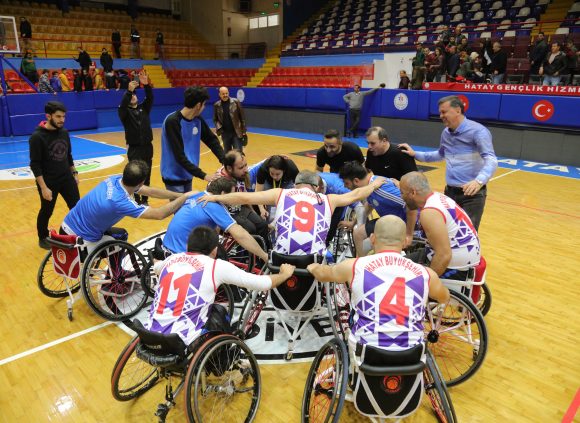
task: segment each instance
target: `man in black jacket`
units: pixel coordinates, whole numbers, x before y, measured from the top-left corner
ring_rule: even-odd
[[[530,75],[539,75],[539,70],[545,57],[548,52],[548,46],[543,32],[539,32],[536,38],[536,41],[530,53],[529,59],[531,63],[530,68]]]
[[[561,80],[562,72],[566,72],[567,62],[565,54],[560,51],[560,45],[557,43],[551,43],[551,51],[546,55],[542,64],[539,70],[539,74],[544,76],[543,81],[543,85],[549,85],[558,86]]]
[[[37,231],[40,247],[46,249],[51,248],[47,242],[49,220],[54,210],[58,194],[62,195],[70,211],[80,199],[78,173],[75,168],[72,155],[70,138],[68,132],[64,127],[66,108],[61,102],[51,101],[45,104],[46,121],[41,122],[29,139],[30,167],[35,177],[41,203],[41,207],[37,217]]]
[[[492,47],[493,51],[493,56],[492,54],[489,70],[490,76],[491,74],[493,84],[502,84],[503,82],[507,66],[507,53],[502,50],[502,45],[498,42],[494,42]]]
[[[113,59],[111,55],[108,52],[106,48],[102,48],[102,53],[100,57],[100,63],[103,68],[105,73],[111,72],[113,69]]]
[[[142,160],[147,163],[149,170],[145,181],[145,185],[149,186],[153,154],[153,147],[152,143],[153,139],[150,117],[153,101],[153,94],[149,78],[144,70],[139,75],[139,80],[144,87],[146,96],[145,100],[140,104],[135,93],[135,89],[139,86],[139,82],[135,81],[131,81],[127,91],[124,95],[118,110],[119,117],[124,126],[128,160]],[[148,205],[148,197],[135,194],[136,201],[140,204]]]
[[[130,39],[131,43],[131,58],[141,59],[140,48],[140,37],[139,32],[135,26],[136,25],[131,25]]]
[[[78,58],[72,58],[77,62],[78,62],[81,68],[81,70],[85,70],[88,72],[92,62],[90,55],[81,47],[78,47],[78,51],[79,53]]]
[[[460,66],[460,59],[457,53],[457,49],[455,45],[449,45],[447,55],[446,61],[447,73],[449,79],[453,80],[455,79],[457,72]]]
[[[224,152],[226,153],[233,149],[243,152],[243,137],[247,136],[246,131],[245,117],[241,103],[236,99],[232,99],[229,95],[229,91],[227,87],[220,87],[218,91],[220,99],[214,103],[214,112],[213,119],[215,126],[217,135],[222,137]]]
[[[28,21],[26,17],[20,17],[20,31],[22,42],[22,50],[25,54],[26,51],[31,49],[31,45],[32,31],[30,22]]]
[[[121,35],[119,30],[115,29],[112,33],[111,38],[112,45],[115,53],[116,58],[121,58]]]

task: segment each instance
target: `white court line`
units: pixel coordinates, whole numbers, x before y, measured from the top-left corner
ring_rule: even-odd
[[[0,152],[0,154],[9,154],[22,153],[26,153],[30,151],[28,150],[22,150],[20,151],[14,151]]]
[[[53,341],[23,352],[4,359],[0,361],[0,366],[4,365],[17,360],[33,354],[40,351],[47,349],[75,338],[79,337],[115,323],[116,322],[108,321],[84,330]]]
[[[510,174],[520,171],[522,169],[514,169],[504,174],[494,177],[489,180],[489,182],[494,181]]]

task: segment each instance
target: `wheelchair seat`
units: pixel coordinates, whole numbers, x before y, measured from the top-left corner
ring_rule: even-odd
[[[317,284],[312,276],[300,276],[294,275],[283,284],[272,290],[273,295],[271,295],[272,302],[276,309],[280,309],[294,311],[311,311],[317,304]],[[273,265],[278,266],[284,263],[292,264],[300,269],[305,269],[309,264],[322,262],[323,256],[314,254],[306,255],[288,255],[282,254],[272,251],[270,260]]]
[[[55,272],[59,275],[72,280],[79,278],[81,269],[81,264],[82,258],[78,246],[83,242],[75,235],[64,235],[58,234],[55,230],[51,230],[47,239],[46,239],[51,247],[51,252],[53,259],[53,265]]]
[[[111,228],[106,231],[105,230],[105,235],[108,235],[112,237],[116,240],[123,241],[127,241],[128,237],[128,232],[123,228],[115,227],[111,227]]]
[[[354,405],[360,413],[370,417],[393,418],[402,418],[412,413],[420,406],[423,390],[423,370],[425,366],[425,345],[421,344],[404,351],[390,351],[367,345],[356,344],[355,354],[357,358],[353,393]]]
[[[131,328],[136,332],[139,338],[140,342],[137,346],[136,353],[137,357],[151,365],[157,367],[167,368],[182,365],[187,363],[187,353],[188,349],[180,337],[176,334],[165,335],[157,332],[150,331],[144,328],[140,321],[134,320]]]

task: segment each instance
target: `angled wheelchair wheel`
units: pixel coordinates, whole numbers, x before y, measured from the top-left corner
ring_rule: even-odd
[[[343,341],[337,338],[333,338],[320,349],[314,359],[307,378],[302,403],[302,423],[317,423],[338,422],[343,408],[348,382],[348,354],[347,349]]]
[[[346,344],[350,328],[349,325],[349,321],[351,309],[350,302],[350,293],[347,284],[329,283],[325,283],[326,297],[326,303],[329,315],[332,325],[333,332],[335,336],[341,338]]]
[[[210,338],[199,347],[190,363],[186,377],[185,396],[185,402],[189,422],[195,422],[199,423],[211,421],[232,422],[251,422],[255,417],[261,397],[261,379],[257,360],[249,348],[237,337],[227,334],[222,334]]]
[[[147,292],[142,288],[141,280],[146,262],[141,252],[135,247],[123,241],[112,240],[102,244],[89,255],[83,267],[81,281],[82,292],[88,304],[97,314],[105,319],[113,321],[119,321],[127,319],[138,313],[146,303],[148,296]]]
[[[448,391],[445,382],[442,377],[441,373],[433,356],[429,350],[427,349],[426,366],[423,373],[424,377],[424,383],[425,391],[429,399],[435,414],[439,422],[444,423],[453,423],[457,421],[454,408]]]
[[[434,302],[428,303],[425,327],[426,338],[429,343],[428,347],[437,361],[447,386],[451,387],[467,380],[479,369],[485,358],[488,346],[488,338],[487,331],[483,316],[470,299],[459,293],[450,290],[451,299],[445,304],[441,305]]]
[[[144,361],[138,358],[136,354],[136,347],[139,342],[139,337],[134,337],[123,350],[114,366],[111,378],[111,385],[113,397],[119,401],[127,401],[135,398],[141,395],[153,387],[159,379],[159,373],[157,369]]]
[[[246,339],[252,336],[254,326],[262,310],[265,306],[268,296],[269,291],[250,291],[246,296],[240,312],[239,318],[235,325],[237,335],[242,339]]]
[[[480,295],[479,300],[476,305],[479,310],[480,310],[482,315],[486,316],[489,311],[491,307],[492,301],[492,297],[491,290],[485,282],[481,287],[481,291]]]
[[[67,288],[67,279],[57,274],[54,270],[52,253],[49,251],[43,259],[39,268],[37,275],[37,283],[40,290],[46,296],[54,298],[61,298],[69,295]],[[80,288],[80,284],[78,280],[75,281],[69,280],[71,293],[77,292]]]
[[[154,262],[149,260],[145,265],[142,272],[141,277],[141,284],[143,291],[147,293],[148,296],[153,298],[157,289],[159,281],[158,282],[158,277],[153,270],[153,266]]]
[[[229,316],[232,317],[234,310],[234,298],[233,294],[232,289],[229,284],[222,284],[218,289],[215,296],[214,303],[219,304],[226,308]]]

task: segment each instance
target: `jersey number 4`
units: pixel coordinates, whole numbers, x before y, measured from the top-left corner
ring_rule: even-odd
[[[304,201],[299,201],[295,206],[295,214],[297,219],[294,222],[294,227],[297,231],[304,232],[310,232],[314,226],[315,222],[315,210],[313,205],[309,203]]]
[[[397,277],[391,285],[380,303],[380,315],[394,315],[396,318],[396,323],[400,325],[404,325],[409,316],[409,306],[405,305],[405,291],[406,287],[405,282],[405,278]]]
[[[168,272],[163,277],[160,282],[159,289],[161,293],[160,299],[156,311],[157,314],[162,314],[167,305],[167,301],[169,292],[172,288],[178,290],[176,301],[173,310],[173,316],[180,316],[183,308],[191,279],[191,275],[186,274],[173,280],[174,273]]]

